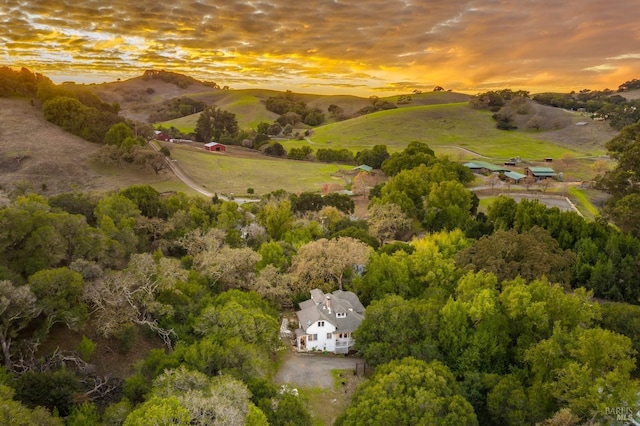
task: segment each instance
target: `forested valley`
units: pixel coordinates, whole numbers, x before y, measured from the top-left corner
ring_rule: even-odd
[[[3,362],[0,372],[0,421],[12,425],[102,425],[188,424],[314,425],[306,400],[294,390],[273,383],[279,352],[291,348],[279,338],[281,313],[308,298],[311,289],[354,291],[367,309],[364,321],[355,333],[356,349],[373,371],[357,388],[348,407],[335,424],[540,425],[606,424],[639,410],[638,353],[640,346],[640,246],[633,158],[640,131],[637,124],[627,127],[607,147],[623,161],[598,182],[613,195],[604,216],[589,222],[575,212],[563,212],[537,202],[501,197],[480,213],[476,196],[464,186],[473,179],[470,171],[456,162],[436,156],[426,144],[415,142],[381,163],[389,179],[372,190],[367,220],[353,217],[354,203],[349,196],[275,191],[250,204],[176,193],[162,193],[145,184],[106,193],[74,191],[46,197],[27,190],[11,192],[10,202],[0,209],[0,340]],[[111,350],[125,354],[137,351],[144,339],[156,344],[125,378],[93,364],[107,341]],[[62,329],[84,334],[75,348],[55,349],[49,344]],[[105,131],[119,147],[129,136],[117,119]],[[102,106],[105,116],[117,115],[117,106]]]

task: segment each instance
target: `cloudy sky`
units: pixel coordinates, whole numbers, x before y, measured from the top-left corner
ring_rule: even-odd
[[[503,0],[254,0],[0,0],[0,65],[25,66],[57,81],[98,82],[135,77],[152,68],[179,72],[235,88],[272,88],[314,93],[381,95],[431,89],[436,85],[468,93],[505,88],[529,90],[533,92],[615,88],[623,82],[640,76],[640,0],[616,1],[592,0]]]

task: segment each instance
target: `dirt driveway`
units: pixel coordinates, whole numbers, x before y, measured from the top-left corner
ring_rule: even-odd
[[[288,350],[283,357],[282,363],[274,379],[274,383],[289,384],[302,387],[320,387],[330,389],[334,387],[333,377],[330,370],[356,370],[356,363],[363,364],[364,360],[358,357],[339,355],[298,353],[293,351]]]

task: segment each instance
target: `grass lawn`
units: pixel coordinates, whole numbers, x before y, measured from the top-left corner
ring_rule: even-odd
[[[353,374],[353,370],[332,370],[331,373],[334,380],[334,389],[314,388],[298,388],[300,394],[306,402],[313,420],[313,425],[329,425],[333,424],[338,416],[344,412],[350,403],[352,395],[358,385],[364,379]]]
[[[479,199],[479,202],[478,211],[486,214],[489,206],[499,197],[497,196],[491,196],[489,197],[483,197]]]
[[[332,425],[338,416],[344,412],[349,404],[350,398],[345,398],[345,394],[335,389],[331,390],[322,388],[298,388],[299,393],[306,403],[312,418],[313,426],[319,426]]]
[[[248,188],[254,188],[256,196],[280,189],[285,189],[290,192],[315,191],[322,191],[324,183],[334,186],[345,187],[346,183],[344,179],[333,175],[342,170],[348,170],[354,167],[331,164],[277,159],[257,154],[250,157],[232,156],[233,147],[229,148],[230,154],[215,154],[180,146],[172,146],[171,151],[171,156],[188,176],[211,192],[230,193],[237,195],[246,194]]]

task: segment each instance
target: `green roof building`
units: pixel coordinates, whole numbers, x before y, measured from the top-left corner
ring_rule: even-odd
[[[487,171],[493,173],[497,173],[506,172],[510,171],[510,170],[502,166],[495,165],[487,162],[481,161],[471,161],[473,162],[464,163],[464,166],[470,168],[474,173],[479,173],[483,171]]]
[[[556,178],[557,175],[553,169],[548,167],[528,167],[524,169],[527,176],[532,175],[537,179]]]
[[[510,172],[505,172],[504,174],[507,178],[511,179],[513,183],[518,184],[522,179],[526,177],[526,175],[517,172],[509,171]]]

